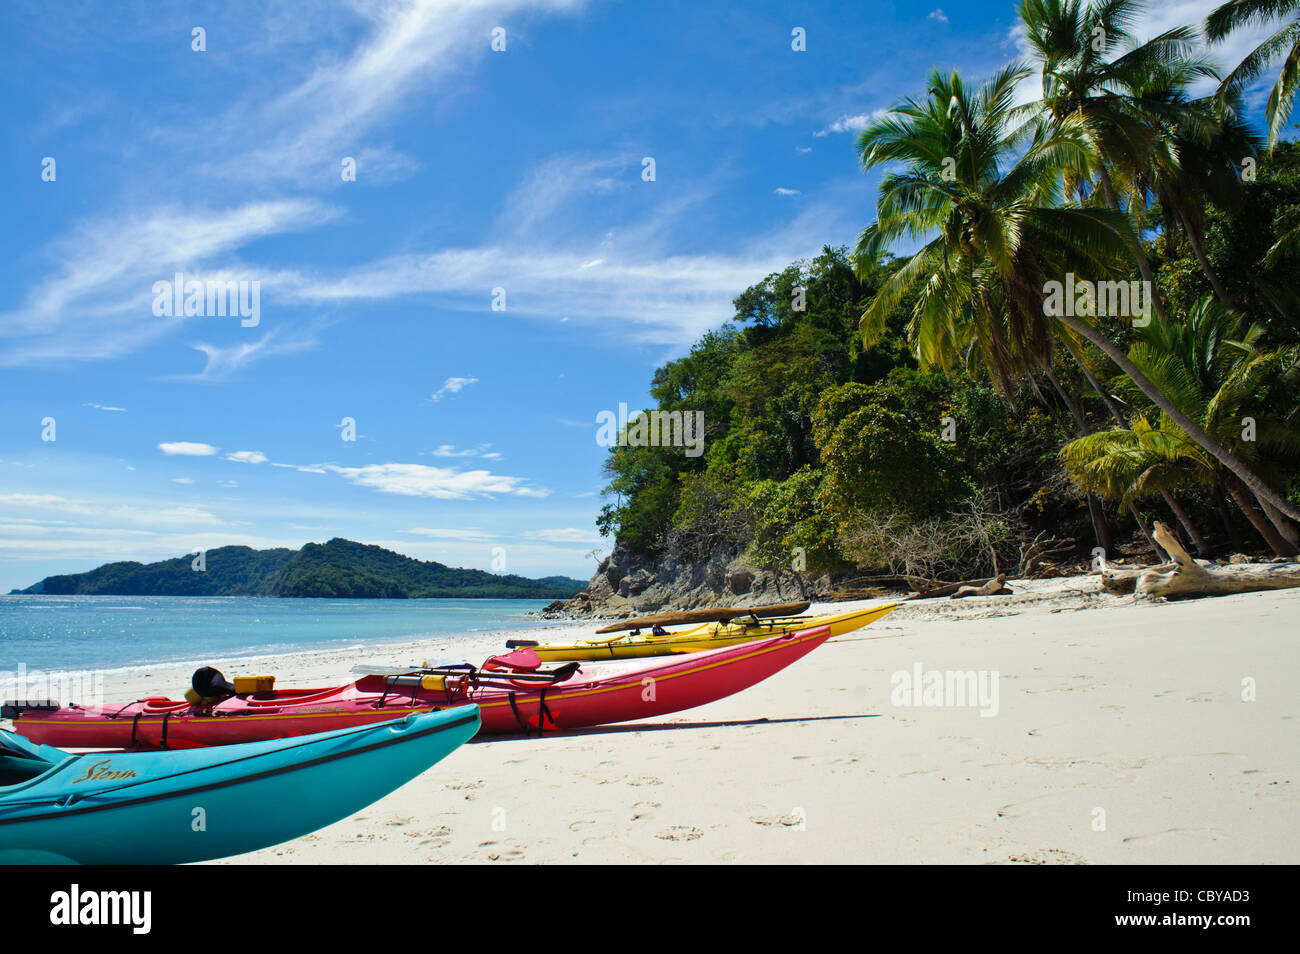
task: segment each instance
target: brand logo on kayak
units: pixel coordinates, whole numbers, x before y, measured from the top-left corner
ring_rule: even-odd
[[[897,707],[979,708],[981,717],[997,716],[999,708],[999,671],[924,670],[920,663],[916,663],[911,670],[896,671],[891,678],[891,704]]]
[[[103,760],[90,766],[82,777],[73,780],[72,784],[90,781],[115,781],[136,778],[137,774],[132,770],[113,769],[111,760]]]
[[[57,926],[98,925],[124,925],[132,927],[134,935],[150,934],[152,900],[151,891],[83,891],[74,882],[68,891],[56,891],[51,896],[50,923]]]
[[[597,431],[596,442],[601,447],[627,446],[638,447],[685,447],[685,456],[694,458],[702,455],[704,448],[704,432],[705,424],[703,411],[638,411],[629,415],[627,403],[620,403],[617,412],[605,409],[596,414]]]
[[[56,699],[64,704],[73,703],[84,706],[102,705],[104,701],[104,673],[99,671],[69,672],[46,672],[36,669],[29,669],[21,662],[16,671],[0,670],[0,699],[14,700],[20,705],[34,705]]]

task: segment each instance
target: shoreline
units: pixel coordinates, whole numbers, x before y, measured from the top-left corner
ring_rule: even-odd
[[[449,640],[453,645],[444,651],[455,652],[454,646],[472,645],[486,637],[512,638],[515,634],[547,628],[553,622],[529,615],[535,610],[529,610],[506,622],[467,629],[447,629],[388,636],[371,643],[353,635],[334,637],[332,642],[313,645],[267,647],[231,654],[192,655],[94,667],[54,668],[32,665],[20,658],[11,662],[0,658],[0,695],[15,691],[15,666],[24,666],[28,673],[37,673],[51,681],[75,681],[102,676],[107,681],[123,678],[147,677],[156,671],[213,665],[243,666],[282,658],[318,654],[364,654],[368,652],[391,652],[401,647],[417,645],[447,646]],[[364,609],[368,603],[406,606],[414,602],[444,602],[441,598],[420,601],[404,600],[369,600],[353,598],[313,598],[307,599],[341,603]],[[180,600],[198,599],[261,600],[280,602],[298,598],[181,596]],[[123,600],[136,598],[129,596],[60,596],[53,598],[70,600],[97,599]],[[101,607],[114,610],[146,610],[145,605]],[[22,649],[11,650],[0,640],[0,650],[21,657]],[[496,600],[503,603],[524,602],[543,604],[540,600]],[[143,599],[173,599],[169,596],[151,597]],[[461,603],[465,600],[456,599],[445,602]]]
[[[1300,590],[1281,590],[1171,603],[1141,603],[1101,591],[1093,576],[1018,582],[1012,596],[910,602],[864,630],[839,637],[764,683],[709,705],[651,719],[529,739],[510,736],[471,742],[425,773],[359,814],[289,843],[215,863],[798,863],[1293,863],[1295,819],[1300,808],[1300,654],[1294,650]],[[258,657],[256,670],[275,673],[284,687],[348,683],[353,663],[405,665],[450,649],[436,639]],[[998,672],[997,714],[982,715],[978,706],[899,705],[895,680],[919,666],[930,672]],[[161,666],[106,684],[109,700],[181,694],[191,673],[180,666]],[[455,644],[455,654],[477,663],[521,631],[499,630]],[[591,620],[526,630],[558,641],[591,633]],[[226,675],[251,674],[251,661],[224,660]],[[1255,679],[1258,701],[1242,701],[1242,679]],[[811,612],[848,609],[853,603],[815,604]]]

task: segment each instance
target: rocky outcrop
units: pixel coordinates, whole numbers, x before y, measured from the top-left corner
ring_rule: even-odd
[[[616,544],[613,552],[602,561],[586,590],[569,599],[555,601],[543,609],[542,615],[550,618],[627,617],[669,610],[680,610],[723,605],[740,606],[760,605],[799,599],[822,599],[831,591],[831,577],[797,577],[791,573],[778,574],[753,567],[734,554],[717,556],[705,562],[691,562],[669,555],[647,560]]]

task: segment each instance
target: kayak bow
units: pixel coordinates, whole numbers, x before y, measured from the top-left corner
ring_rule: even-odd
[[[239,854],[295,838],[340,820],[379,799],[431,767],[476,733],[480,724],[478,709],[468,706],[363,727],[300,737],[184,751],[71,754],[0,730],[0,863],[170,864],[205,860]]]

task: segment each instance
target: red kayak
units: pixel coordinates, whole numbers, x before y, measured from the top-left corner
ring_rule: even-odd
[[[488,660],[484,665],[365,677],[347,686],[317,689],[238,692],[214,670],[199,670],[189,702],[153,697],[118,706],[69,706],[5,704],[4,716],[14,719],[14,731],[37,743],[82,748],[188,748],[248,742],[325,732],[396,719],[412,713],[476,703],[481,708],[481,734],[518,733],[533,734],[641,719],[692,708],[730,695],[772,676],[826,641],[832,632],[825,626],[704,652],[634,660],[574,663],[551,670],[541,670],[536,654],[527,649]]]

